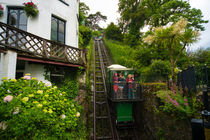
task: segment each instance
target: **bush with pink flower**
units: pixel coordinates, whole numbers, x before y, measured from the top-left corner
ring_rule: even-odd
[[[161,109],[165,112],[166,112],[170,115],[176,116],[177,119],[185,119],[190,118],[194,116],[194,117],[200,114],[201,113],[197,110],[200,110],[202,106],[202,103],[197,100],[195,96],[187,97],[183,95],[182,89],[180,90],[179,90],[175,87],[171,89],[173,90],[162,90],[155,93],[161,100],[162,103],[163,101],[163,106],[162,104]]]
[[[82,121],[80,116],[81,108],[75,100],[69,97],[68,93],[59,90],[59,88],[46,85],[35,78],[31,78],[29,74],[19,79],[8,79],[4,78],[3,82],[0,86],[0,139],[38,139],[44,139],[42,138],[51,139],[70,139],[85,138],[85,127]]]

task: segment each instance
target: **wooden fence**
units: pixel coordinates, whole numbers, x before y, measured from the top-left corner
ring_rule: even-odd
[[[16,28],[7,24],[0,22],[0,49],[13,49],[21,53],[35,57],[41,58],[68,63],[77,64],[83,65],[85,62],[85,55],[83,51],[77,48],[72,47],[61,43],[45,39],[35,35],[22,30]]]

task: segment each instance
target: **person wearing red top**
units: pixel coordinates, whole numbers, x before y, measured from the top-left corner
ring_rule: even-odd
[[[115,98],[119,95],[117,94],[118,88],[118,78],[117,73],[114,73],[113,82],[113,88],[114,92],[115,96],[114,94]]]
[[[126,81],[128,89],[128,99],[134,98],[133,91],[133,83],[134,81],[132,77],[131,78],[131,74],[130,73],[126,79]]]
[[[120,96],[119,94],[121,100],[122,98],[123,100],[123,95],[124,97],[123,92],[125,81],[124,77],[122,73],[120,73],[119,76],[118,80],[119,84],[118,85],[119,92]]]

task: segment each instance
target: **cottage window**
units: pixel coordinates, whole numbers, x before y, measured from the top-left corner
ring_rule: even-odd
[[[7,21],[9,25],[11,25],[22,30],[27,31],[27,17],[23,8],[17,8],[9,7],[8,10],[8,21]]]
[[[65,44],[65,23],[66,25],[65,21],[53,16],[52,15],[51,24],[51,40],[52,40]]]

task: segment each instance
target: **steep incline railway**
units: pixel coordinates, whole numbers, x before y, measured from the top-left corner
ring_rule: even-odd
[[[106,69],[111,63],[108,53],[105,46],[104,45],[102,40],[96,40],[94,41],[93,52],[93,135],[91,139],[98,140],[102,139],[104,140],[108,139],[115,140],[136,140],[139,138],[136,134],[136,129],[133,124],[128,127],[117,127],[116,122],[116,111],[114,110],[112,102],[107,98],[108,95],[106,87]]]

